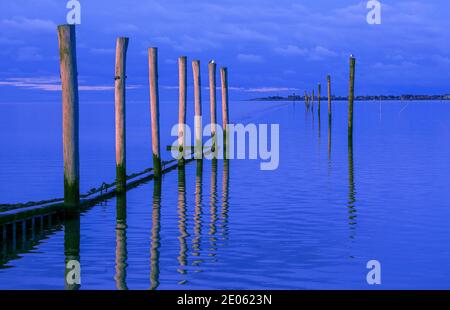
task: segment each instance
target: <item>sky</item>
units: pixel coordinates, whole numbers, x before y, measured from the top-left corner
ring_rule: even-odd
[[[368,1],[352,0],[225,0],[221,1],[203,0],[78,0],[81,4],[81,24],[76,26],[80,96],[83,100],[108,101],[113,98],[115,45],[116,37],[125,36],[130,38],[127,63],[128,89],[127,95],[130,100],[148,100],[148,47],[158,47],[161,99],[177,99],[178,70],[177,58],[183,55],[188,57],[188,85],[192,85],[191,60],[200,59],[202,68],[202,85],[205,89],[204,100],[207,100],[207,62],[214,59],[219,66],[228,66],[231,99],[245,99],[272,95],[303,94],[304,90],[312,90],[319,83],[326,84],[326,75],[331,74],[333,95],[346,95],[348,90],[349,55],[354,54],[357,60],[355,95],[398,94],[450,94],[450,2],[443,0],[425,1],[381,0],[381,25],[369,25],[366,20]],[[0,102],[60,101],[58,45],[56,27],[66,23],[66,0],[1,0],[0,5]]]

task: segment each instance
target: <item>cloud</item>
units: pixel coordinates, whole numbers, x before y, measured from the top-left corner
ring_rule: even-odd
[[[114,54],[115,52],[116,51],[112,48],[91,48],[90,51],[95,54]]]
[[[311,60],[323,60],[324,58],[333,57],[337,55],[336,53],[322,46],[316,46],[315,48],[310,51],[310,55],[309,55]]]
[[[39,49],[35,47],[22,47],[18,49],[16,57],[17,61],[23,62],[24,61],[39,61],[43,60],[43,58],[40,54]]]
[[[317,46],[313,48],[307,49],[309,48],[303,48],[293,45],[289,45],[285,47],[278,47],[273,50],[280,55],[291,57],[289,56],[304,56],[311,60],[321,60],[328,57],[333,57],[338,54],[322,46]]]
[[[50,20],[34,19],[30,19],[23,17],[15,17],[11,19],[4,19],[0,21],[1,28],[4,30],[8,29],[24,31],[33,32],[50,32],[55,33],[57,26],[54,22]]]
[[[289,45],[285,47],[279,47],[275,48],[275,52],[281,55],[288,56],[299,56],[306,55],[308,52],[308,50],[304,48],[301,48],[297,46],[291,45]]]
[[[7,86],[28,89],[46,91],[61,91],[61,86],[60,79],[56,77],[41,77],[29,78],[31,77],[23,78],[18,78],[8,78],[0,82],[0,86]],[[79,85],[79,91],[103,91],[114,90],[114,85]],[[141,88],[143,85],[127,85],[127,89],[134,89]]]
[[[237,55],[237,59],[241,62],[254,63],[260,63],[264,62],[264,58],[262,56],[254,54],[242,54],[242,53]]]
[[[279,92],[296,91],[300,91],[299,90],[298,88],[286,87],[253,87],[249,88],[241,87],[229,87],[229,90],[241,92],[254,93],[260,93]]]

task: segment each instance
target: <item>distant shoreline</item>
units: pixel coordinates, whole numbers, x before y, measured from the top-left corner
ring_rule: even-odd
[[[355,96],[355,101],[393,101],[391,100],[403,101],[436,100],[450,100],[450,94],[445,95],[404,95],[396,96],[392,95],[362,96]],[[248,99],[248,101],[304,101],[304,96],[295,95],[291,95],[286,97],[280,96],[274,96],[264,97],[258,98]],[[349,97],[343,96],[333,96],[330,98],[334,101],[347,101]],[[328,100],[328,97],[321,96],[320,99],[325,101]],[[317,95],[314,99],[318,99]]]

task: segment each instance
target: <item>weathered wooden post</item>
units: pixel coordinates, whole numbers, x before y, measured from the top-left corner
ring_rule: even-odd
[[[309,99],[306,89],[304,92],[305,104],[306,110],[309,110]]]
[[[229,112],[228,103],[229,105],[228,98],[228,71],[226,67],[222,67],[221,69],[220,67],[221,82],[222,104],[222,115],[223,137],[223,149],[224,159],[228,158],[228,152],[229,146],[228,148],[229,139],[228,134]]]
[[[21,245],[22,249],[25,250],[26,240],[27,234],[26,219],[21,222],[21,234],[22,232],[21,238],[22,236]]]
[[[126,127],[125,123],[126,113],[125,103],[126,83],[126,57],[129,39],[124,37],[122,37],[117,39],[116,44],[116,53],[115,76],[115,121],[116,153],[116,180],[117,190],[120,192],[126,190]]]
[[[64,164],[64,201],[67,206],[78,205],[80,200],[79,181],[79,106],[76,49],[76,37],[74,25],[60,25],[58,28],[58,36],[60,60],[60,72],[62,87],[63,121],[63,142]]]
[[[318,116],[320,122],[321,105],[321,85],[319,82],[318,87]]]
[[[314,94],[314,90],[312,90],[311,99],[311,112],[314,113],[314,101],[315,97]]]
[[[348,108],[348,136],[349,142],[352,142],[353,134],[353,113],[354,95],[354,91],[355,69],[355,64],[356,60],[352,54],[350,57],[350,74],[349,87]]]
[[[158,71],[157,48],[153,47],[148,49],[149,63],[149,78],[150,88],[151,110],[151,118],[152,140],[153,165],[154,173],[154,177],[157,178],[161,177],[161,167],[160,146],[159,123],[159,101],[158,78]]]
[[[218,157],[217,156],[217,150],[216,143],[217,145],[216,130],[216,64],[214,61],[210,61],[208,65],[209,75],[210,102],[211,124],[211,136],[213,141],[212,150],[211,150],[214,154],[214,158]]]
[[[194,145],[195,151],[195,159],[202,159],[203,155],[202,144],[202,124],[201,93],[201,87],[200,64],[200,60],[193,60],[192,64],[194,83],[194,115],[195,147]]]
[[[178,141],[180,157],[179,162],[178,160],[179,165],[184,164],[185,146],[185,137],[186,115],[186,109],[187,87],[187,66],[186,68],[187,56],[182,56],[178,58],[179,74],[179,108],[178,131]]]
[[[327,83],[328,101],[328,121],[330,127],[331,125],[332,116],[331,99],[331,79],[330,75],[327,75]]]

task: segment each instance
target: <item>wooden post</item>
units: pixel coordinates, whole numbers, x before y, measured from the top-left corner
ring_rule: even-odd
[[[153,165],[154,173],[154,177],[157,178],[161,177],[161,167],[160,146],[159,123],[159,101],[158,78],[158,71],[157,48],[153,47],[148,49],[149,63],[149,78],[150,88],[151,110],[151,118],[152,140]]]
[[[328,121],[330,127],[331,125],[332,116],[331,99],[331,79],[330,75],[327,75],[327,83],[328,101]]]
[[[221,69],[220,67],[221,82],[222,102],[222,116],[223,136],[223,140],[224,148],[223,152],[225,160],[227,157],[228,159],[228,134],[229,112],[228,103],[229,105],[228,98],[228,71],[226,67],[222,67]]]
[[[217,154],[216,151],[217,147],[216,146],[217,142],[216,135],[216,64],[214,61],[210,61],[208,65],[209,75],[210,102],[211,124],[211,134],[213,142],[212,149],[213,154],[214,152],[214,157],[215,159]]]
[[[314,96],[315,98],[314,94],[314,90],[312,90],[311,99],[311,111],[313,114],[314,110]]]
[[[14,252],[16,251],[17,239],[16,222],[13,222],[12,225],[12,251]]]
[[[200,160],[203,156],[202,151],[202,123],[201,119],[202,115],[201,102],[201,87],[200,64],[200,60],[193,60],[192,64],[194,83],[194,125],[195,135],[194,133],[195,139],[195,158]]]
[[[305,100],[305,104],[306,110],[309,110],[309,98],[307,94],[307,93],[306,89],[304,93]]]
[[[80,197],[79,186],[79,106],[77,69],[75,25],[60,25],[58,28],[58,36],[60,60],[60,71],[62,86],[63,122],[64,183],[64,201],[67,206],[78,205]]]
[[[319,82],[318,87],[318,116],[320,122],[321,105],[321,85]]]
[[[120,192],[126,190],[126,130],[125,121],[126,111],[125,104],[126,82],[126,56],[129,39],[123,37],[116,40],[116,53],[115,76],[115,125],[116,147],[116,180],[117,190]]]
[[[23,220],[21,224],[22,241],[22,245],[21,243],[22,249],[25,249],[27,233],[26,222],[26,220]]]
[[[181,156],[178,162],[180,165],[184,164],[185,146],[185,135],[186,113],[186,109],[187,87],[187,66],[186,68],[187,56],[183,56],[178,58],[179,74],[179,108],[178,131],[178,141],[180,156]]]
[[[352,54],[350,57],[350,74],[349,87],[348,108],[348,137],[349,141],[352,141],[353,135],[353,111],[354,95],[354,91],[355,69],[355,64],[356,60]]]

